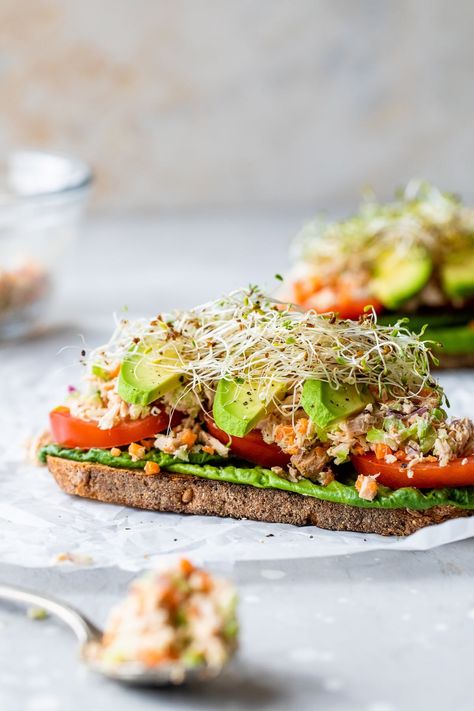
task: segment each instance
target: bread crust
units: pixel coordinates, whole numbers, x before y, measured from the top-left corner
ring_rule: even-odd
[[[436,366],[436,369],[441,370],[465,368],[474,368],[474,353],[457,354],[436,353],[437,357],[439,360],[439,365]]]
[[[402,536],[408,535],[421,528],[455,518],[470,516],[472,512],[449,505],[436,506],[425,511],[416,511],[405,509],[370,509],[323,501],[296,493],[217,481],[162,471],[159,475],[146,475],[142,471],[114,468],[96,463],[77,462],[48,455],[47,464],[49,470],[62,490],[69,494],[114,504],[155,511],[206,515],[291,524],[299,526],[312,525],[325,529]]]

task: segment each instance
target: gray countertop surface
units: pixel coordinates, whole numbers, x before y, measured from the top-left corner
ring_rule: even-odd
[[[313,559],[236,563],[230,571],[240,591],[241,647],[235,664],[215,682],[191,688],[156,690],[140,690],[122,687],[91,674],[77,663],[77,650],[71,634],[52,618],[34,622],[20,609],[0,604],[0,710],[5,711],[80,711],[163,709],[266,709],[392,711],[411,709],[473,709],[470,680],[474,633],[474,563],[472,539],[425,552],[382,552]],[[286,269],[287,238],[300,224],[301,216],[246,217],[221,215],[179,218],[106,218],[91,220],[63,267],[58,297],[52,311],[49,331],[42,337],[1,348],[0,366],[3,370],[31,358],[41,359],[47,369],[64,334],[87,333],[103,340],[110,328],[110,313],[125,304],[135,314],[191,305],[252,281],[274,287],[273,275]],[[133,575],[117,568],[25,568],[20,559],[17,566],[0,562],[0,580],[49,593],[77,606],[101,625],[109,608],[122,595]]]

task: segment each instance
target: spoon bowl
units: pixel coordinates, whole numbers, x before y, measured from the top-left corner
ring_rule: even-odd
[[[103,635],[102,631],[91,622],[81,613],[74,608],[53,598],[17,587],[0,584],[0,600],[8,602],[35,606],[45,610],[60,619],[72,629],[78,640],[80,647],[80,659],[93,671],[116,681],[135,686],[154,686],[159,687],[186,684],[205,681],[214,678],[219,675],[223,667],[210,667],[206,665],[200,665],[192,667],[186,667],[182,664],[162,665],[150,668],[138,662],[134,663],[106,664],[100,658],[99,651]]]

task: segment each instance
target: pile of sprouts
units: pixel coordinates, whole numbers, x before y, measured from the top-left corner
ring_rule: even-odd
[[[311,378],[327,381],[336,389],[346,384],[371,387],[381,398],[385,395],[400,399],[419,396],[425,388],[438,387],[430,374],[430,347],[405,328],[401,322],[394,326],[377,326],[375,315],[370,310],[357,321],[341,320],[330,314],[322,315],[312,311],[305,312],[267,297],[256,287],[249,287],[191,309],[158,316],[150,320],[119,320],[110,342],[90,353],[88,363],[108,368],[133,356],[134,362],[156,363],[165,371],[181,373],[184,390],[193,392],[204,408],[204,394],[214,392],[220,379],[233,379],[238,383],[250,383],[257,389],[262,400],[272,399],[268,395],[276,383],[287,383],[287,392],[293,393],[293,401],[286,407],[290,414],[297,409],[303,381]]]
[[[435,264],[442,262],[446,255],[456,250],[474,249],[474,209],[464,206],[456,196],[442,192],[425,181],[413,180],[398,194],[395,203],[377,204],[372,193],[361,206],[358,214],[348,219],[336,222],[328,222],[319,217],[307,224],[295,239],[293,252],[296,259],[321,265],[324,271],[329,263],[339,270],[352,266],[369,267],[382,251],[395,249],[402,254],[415,246],[426,249]]]

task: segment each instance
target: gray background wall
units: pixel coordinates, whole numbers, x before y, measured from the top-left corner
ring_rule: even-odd
[[[426,176],[474,201],[473,171],[474,65],[474,3],[470,0],[0,0],[0,153],[17,144],[44,146],[73,152],[93,163],[97,176],[95,206],[106,209],[162,209],[230,208],[313,209],[354,204],[363,185],[371,182],[382,196],[390,195],[393,187],[414,174]]]

